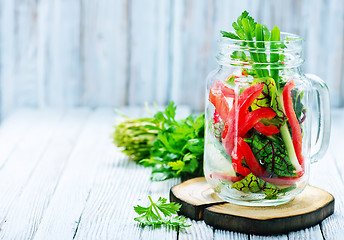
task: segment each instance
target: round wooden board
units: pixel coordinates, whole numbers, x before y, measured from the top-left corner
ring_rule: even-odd
[[[250,207],[227,203],[219,198],[206,182],[205,178],[194,178],[172,187],[170,193],[170,201],[176,202],[182,205],[180,213],[192,219],[197,220],[203,219],[208,224],[214,227],[223,229],[251,234],[270,235],[277,234],[281,234],[306,228],[318,224],[323,220],[334,212],[334,199],[331,194],[321,189],[311,186],[307,186],[305,190],[291,201],[282,205],[270,207]]]

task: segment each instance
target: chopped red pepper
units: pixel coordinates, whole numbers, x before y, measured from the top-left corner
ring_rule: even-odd
[[[264,85],[262,84],[257,84],[250,86],[251,87],[245,89],[240,95],[238,99],[239,115],[242,115],[239,113],[244,113],[252,104],[257,97],[262,93]]]
[[[227,154],[232,157],[232,164],[235,171],[241,175],[246,176],[251,172],[257,176],[267,176],[267,173],[255,158],[249,146],[242,138],[246,135],[249,130],[257,125],[257,128],[270,135],[275,134],[277,128],[273,126],[260,125],[260,120],[264,118],[271,119],[277,115],[271,108],[267,107],[257,109],[251,112],[248,109],[257,97],[259,97],[263,90],[264,84],[255,84],[246,89],[240,94],[238,98],[234,100],[232,108],[229,110],[227,101],[224,92],[227,91],[224,84],[220,82],[215,82],[210,92],[209,99],[214,105],[218,114],[225,123],[222,138],[222,143]],[[249,168],[242,166],[242,160],[245,159]],[[216,116],[214,113],[214,121]]]
[[[219,115],[221,119],[225,122],[228,120],[229,114],[229,105],[225,97],[229,97],[234,98],[235,94],[233,89],[231,89],[224,84],[223,82],[217,81],[216,81],[211,88],[209,94],[209,101],[213,104]]]
[[[242,138],[238,136],[236,139],[237,145],[238,150],[236,151],[241,152],[245,159],[248,166],[254,175],[258,177],[267,176],[268,176],[268,173],[266,171],[259,163],[256,159],[250,147]]]
[[[224,128],[224,130],[222,136],[222,144],[226,152],[230,157],[234,146],[234,135],[235,137],[234,130],[234,119],[230,119],[230,121],[225,123]]]
[[[237,130],[238,132],[238,125],[240,125],[245,115],[249,112],[248,109],[255,99],[260,95],[263,90],[264,84],[257,84],[251,86],[243,91],[239,96],[237,102],[238,103],[234,102],[232,107],[228,114],[228,120],[225,124],[225,129],[222,136],[222,143],[225,149],[227,154],[230,156],[232,152],[234,145],[234,137],[238,135]],[[234,114],[238,114],[237,116]]]
[[[295,85],[294,79],[290,79],[286,84],[284,87],[283,92],[283,98],[284,106],[287,118],[292,130],[293,145],[295,150],[296,155],[301,166],[303,166],[304,158],[303,160],[302,151],[302,136],[301,129],[294,110],[293,108],[293,104],[291,96],[291,92]]]
[[[232,158],[232,165],[235,171],[240,174],[244,176],[246,176],[251,173],[251,170],[246,167],[242,166],[242,161],[244,157],[243,153],[244,152],[237,149],[233,149],[231,156]],[[235,147],[238,148],[238,146]]]
[[[277,127],[273,125],[269,125],[267,126],[262,123],[263,122],[258,122],[254,127],[257,131],[264,135],[269,136],[276,134],[280,132],[278,128]]]
[[[225,98],[224,94],[223,93],[220,89],[211,88],[210,91],[209,96],[209,100],[215,107],[215,108],[218,112],[220,117],[223,121],[227,121],[229,116],[228,114],[229,112],[229,105]]]
[[[217,83],[219,87],[223,93],[225,97],[235,98],[233,97],[235,97],[235,93],[234,89],[230,88],[223,83],[224,82],[217,81]]]
[[[274,112],[271,108],[267,107],[262,107],[264,108],[259,108],[253,111],[248,113],[240,123],[238,134],[238,136],[243,136],[252,128],[262,119],[266,118],[271,119],[276,116],[276,112]]]

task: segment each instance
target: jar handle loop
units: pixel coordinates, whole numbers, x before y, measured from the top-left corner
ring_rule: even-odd
[[[330,100],[328,88],[324,81],[319,77],[313,74],[305,74],[307,78],[311,80],[312,86],[314,90],[314,98],[316,99],[315,106],[313,104],[313,109],[316,108],[316,116],[308,116],[317,121],[317,124],[311,124],[311,126],[317,126],[317,129],[311,129],[312,131],[311,159],[311,163],[317,162],[319,160],[324,156],[328,148],[330,136],[331,128],[331,121]]]

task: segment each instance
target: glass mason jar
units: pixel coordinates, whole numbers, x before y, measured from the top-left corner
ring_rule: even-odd
[[[219,44],[219,52],[217,56],[219,67],[208,76],[205,112],[206,123],[204,162],[204,171],[207,181],[221,199],[237,204],[252,206],[266,206],[282,204],[287,202],[303,191],[308,182],[310,163],[318,160],[324,155],[327,149],[330,135],[330,106],[328,89],[326,85],[319,77],[309,74],[303,74],[301,66],[303,62],[302,53],[303,39],[293,34],[281,33],[281,41],[251,41],[235,40],[221,37]]]

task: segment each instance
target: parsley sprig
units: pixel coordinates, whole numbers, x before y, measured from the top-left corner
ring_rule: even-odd
[[[164,226],[169,227],[173,229],[179,228],[183,228],[191,226],[186,224],[186,218],[177,215],[177,211],[180,209],[181,205],[173,202],[167,204],[167,199],[159,197],[158,201],[155,203],[149,195],[148,197],[150,201],[150,206],[144,207],[138,205],[134,207],[135,212],[139,214],[139,217],[134,218],[134,220],[142,224],[142,226],[146,226],[159,227]]]
[[[172,100],[164,111],[159,111],[151,118],[136,119],[134,124],[130,119],[115,126],[114,141],[117,146],[124,147],[123,152],[130,156],[135,157],[135,159],[144,158],[137,163],[147,167],[152,167],[152,172],[151,179],[154,181],[162,181],[170,178],[179,177],[186,179],[194,177],[203,176],[204,129],[204,123],[205,121],[204,114],[198,115],[191,115],[184,119],[178,120],[175,119],[176,111],[176,106]]]

